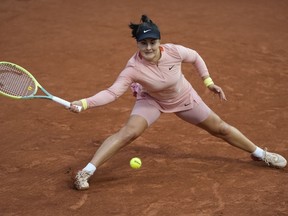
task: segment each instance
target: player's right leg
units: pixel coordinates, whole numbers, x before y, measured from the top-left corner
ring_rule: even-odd
[[[106,139],[96,152],[94,156],[91,161],[91,163],[98,167],[101,165],[111,157],[119,150],[133,141],[143,133],[148,126],[146,121],[143,117],[136,115],[132,115],[129,119],[125,126],[123,127],[117,132]]]
[[[74,181],[74,185],[76,189],[81,190],[85,190],[89,188],[89,184],[88,182],[89,178],[93,175],[97,167],[98,167],[110,158],[117,152],[122,148],[130,143],[143,133],[148,126],[146,120],[140,116],[134,115],[129,118],[127,123],[119,131],[114,134],[110,136],[104,141],[96,152],[88,166],[90,165],[93,169],[94,164],[94,170],[89,171],[84,169],[77,172]]]
[[[137,100],[130,117],[125,125],[117,132],[106,139],[99,148],[94,155],[92,159],[88,165],[82,170],[78,171],[75,177],[74,182],[76,189],[80,190],[84,190],[89,188],[88,180],[94,173],[97,168],[119,151],[119,150],[133,141],[138,137],[154,122],[158,119],[161,113],[158,109],[142,100]]]
[[[94,164],[95,167],[99,167],[119,150],[133,141],[138,137],[153,123],[158,119],[161,113],[157,108],[150,104],[145,100],[137,100],[133,109],[131,113],[130,117],[124,127],[121,128],[118,132],[107,138],[97,151],[92,159],[90,163]]]

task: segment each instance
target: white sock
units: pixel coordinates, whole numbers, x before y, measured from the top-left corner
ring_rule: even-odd
[[[264,150],[258,147],[256,149],[252,154],[253,156],[263,159],[264,157]]]
[[[86,167],[82,169],[85,171],[91,174],[92,176],[96,170],[96,168],[92,163],[88,163]]]

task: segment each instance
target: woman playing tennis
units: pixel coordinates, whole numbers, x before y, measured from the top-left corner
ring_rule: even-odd
[[[130,59],[124,69],[119,75],[114,83],[108,89],[101,91],[93,96],[73,102],[70,110],[74,112],[79,112],[75,105],[81,106],[83,110],[105,105],[114,101],[123,94],[131,87],[136,98],[135,104],[127,122],[120,130],[106,139],[98,149],[90,162],[81,170],[76,173],[74,184],[77,190],[84,190],[89,188],[88,180],[93,175],[97,168],[114,155],[119,150],[133,141],[139,136],[160,117],[161,113],[173,113],[181,119],[187,122],[205,130],[214,136],[222,139],[231,145],[249,153],[254,160],[263,160],[267,165],[278,168],[284,168],[288,162],[279,154],[269,152],[265,149],[261,149],[252,142],[237,129],[224,121],[206,105],[183,75],[181,68],[181,63],[189,63],[194,65],[207,88],[211,91],[219,96],[220,100],[226,100],[225,94],[221,88],[214,83],[202,58],[197,52],[191,49],[180,45],[172,44],[160,44],[160,32],[156,24],[151,21],[146,15],[142,15],[140,24],[130,23],[129,27],[132,29],[132,37],[136,39],[138,50]]]

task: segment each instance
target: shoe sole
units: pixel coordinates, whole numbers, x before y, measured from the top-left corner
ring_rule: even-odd
[[[79,188],[74,185],[74,189],[75,189],[79,191],[84,191],[89,189],[89,187],[81,188]]]

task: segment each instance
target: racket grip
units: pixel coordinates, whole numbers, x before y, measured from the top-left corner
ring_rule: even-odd
[[[52,100],[68,108],[71,106],[71,103],[65,100],[55,96],[54,97],[53,95]],[[80,113],[81,110],[83,108],[80,106],[75,105]]]

